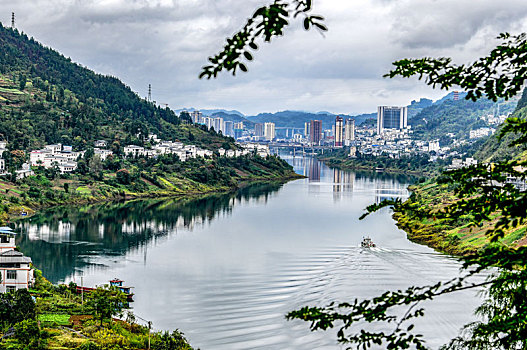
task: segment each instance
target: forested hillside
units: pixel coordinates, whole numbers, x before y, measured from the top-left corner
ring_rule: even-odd
[[[231,137],[225,137],[203,126],[193,125],[186,112],[178,116],[169,108],[161,108],[139,96],[117,78],[98,74],[73,62],[59,53],[12,29],[0,26],[0,141],[7,141],[7,149],[2,155],[5,166],[0,182],[0,220],[45,206],[69,203],[80,203],[116,198],[199,195],[205,193],[231,190],[239,187],[242,182],[267,180],[282,181],[295,176],[292,167],[278,157],[271,156],[264,158],[248,152],[233,157],[234,150],[239,148]],[[33,161],[31,169],[20,170],[23,163],[29,163],[29,152],[56,143],[73,146],[78,158],[69,160],[70,169],[66,171],[56,162],[47,165]],[[148,134],[156,134],[162,140],[195,145],[204,152],[209,149],[207,155],[198,155],[193,147],[181,157],[173,152],[165,153],[154,152]],[[129,145],[143,146],[153,154],[125,155],[124,147]],[[94,140],[105,140],[110,155],[103,158],[94,151]],[[232,151],[230,158],[220,156],[218,148]],[[27,171],[22,177],[16,171]]]
[[[105,139],[112,142],[141,144],[150,132],[156,134],[163,139],[194,143],[209,149],[213,143],[220,145],[226,140],[204,130],[190,127],[191,137],[188,128],[177,127],[183,121],[169,108],[161,108],[141,98],[127,86],[115,77],[101,75],[73,62],[59,53],[42,45],[26,35],[0,25],[0,138],[8,140],[10,149],[35,149],[45,144],[60,143],[82,148],[98,139]]]
[[[485,162],[492,162],[520,157],[524,158],[526,153],[524,147],[520,146],[512,147],[508,145],[516,138],[512,135],[506,135],[500,143],[497,138],[500,128],[498,132],[494,135],[488,138],[480,148],[475,152],[474,157],[480,161]],[[527,87],[518,101],[516,109],[511,116],[526,119],[527,117]]]
[[[416,138],[424,140],[439,139],[441,145],[449,145],[454,138],[459,139],[468,138],[470,130],[474,130],[479,128],[488,126],[484,120],[479,118],[483,116],[496,113],[497,109],[497,104],[489,100],[481,99],[475,102],[466,99],[454,100],[447,99],[423,109],[413,117],[408,119]],[[500,114],[506,114],[513,111],[516,106],[517,99],[516,100],[500,101]],[[453,133],[453,138],[447,135]]]

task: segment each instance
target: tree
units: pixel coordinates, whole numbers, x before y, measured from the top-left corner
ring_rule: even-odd
[[[27,319],[35,319],[35,303],[27,290],[23,289],[20,289],[11,293],[0,294],[0,324],[4,322],[10,325],[20,322]]]
[[[36,320],[31,319],[27,319],[18,323],[14,326],[15,330],[15,335],[18,342],[24,350],[29,350],[46,349],[47,347],[40,344],[41,336],[41,332],[38,324]]]
[[[99,155],[93,155],[89,161],[89,170],[92,175],[96,175],[103,170],[103,164],[101,159]]]
[[[103,321],[119,314],[125,307],[127,300],[125,294],[115,287],[110,287],[106,286],[104,287],[99,287],[88,294],[86,305],[91,310],[94,317],[95,318],[100,320],[100,325],[102,328]]]
[[[116,176],[117,181],[122,184],[127,185],[131,183],[131,180],[132,178],[129,171],[126,169],[121,169],[117,171]]]
[[[461,276],[450,281],[441,281],[431,286],[411,287],[403,291],[388,291],[377,297],[367,300],[331,304],[325,307],[305,307],[287,314],[288,319],[300,319],[311,322],[311,330],[339,327],[337,335],[339,342],[366,349],[374,345],[383,345],[386,349],[426,348],[425,340],[418,334],[413,333],[412,319],[424,315],[425,309],[418,306],[420,302],[460,290],[484,287],[486,299],[476,311],[483,319],[465,326],[463,332],[443,348],[446,349],[527,349],[527,251],[527,247],[510,247],[500,242],[507,230],[527,224],[527,191],[507,182],[507,178],[513,177],[523,182],[527,181],[527,160],[505,160],[494,164],[482,164],[444,173],[440,181],[451,185],[459,199],[440,212],[432,212],[427,208],[417,208],[399,200],[386,200],[378,204],[370,205],[363,217],[383,207],[391,206],[398,210],[408,210],[418,217],[454,220],[469,217],[471,226],[480,226],[484,223],[493,222],[493,217],[498,214],[498,219],[487,232],[491,244],[475,254],[463,259],[463,272]],[[444,89],[457,85],[468,91],[467,99],[477,100],[483,96],[495,101],[499,98],[509,99],[519,93],[527,76],[527,62],[524,58],[527,53],[526,33],[516,36],[502,34],[498,37],[504,41],[489,54],[470,65],[453,65],[448,58],[403,59],[394,63],[395,68],[386,76],[391,77],[399,76],[408,77],[416,75],[430,85]],[[511,147],[527,145],[527,120],[519,117],[508,118],[499,135],[499,139],[512,135]],[[394,324],[391,332],[378,332],[365,330],[351,331],[357,322]],[[483,282],[473,283],[473,277],[493,267],[490,276]],[[402,306],[407,306],[407,312],[401,317],[393,316],[389,311]],[[527,88],[518,106],[526,107]]]
[[[24,90],[26,85],[27,80],[25,74],[24,76],[21,72],[19,75],[19,88],[20,90]]]

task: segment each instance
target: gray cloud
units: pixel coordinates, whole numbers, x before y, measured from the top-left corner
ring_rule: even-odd
[[[445,92],[435,91],[414,80],[384,79],[382,75],[388,72],[394,60],[404,57],[435,56],[451,56],[463,62],[473,59],[487,52],[496,41],[491,40],[501,31],[525,32],[527,12],[522,0],[485,1],[457,0],[357,0],[320,0],[315,2],[315,12],[324,15],[330,30],[324,37],[315,32],[305,32],[298,21],[288,30],[286,36],[273,40],[272,44],[262,44],[249,68],[249,73],[235,77],[225,74],[213,81],[202,81],[197,78],[201,66],[206,64],[206,58],[221,49],[226,38],[240,28],[257,6],[269,2],[264,0],[17,0],[3,0],[0,4],[0,21],[8,25],[11,11],[16,12],[18,28],[38,40],[98,72],[117,76],[144,97],[149,83],[153,85],[153,98],[174,108],[185,107],[238,109],[246,113],[291,109],[353,113],[374,111],[377,104],[405,104],[418,97],[438,98]]]

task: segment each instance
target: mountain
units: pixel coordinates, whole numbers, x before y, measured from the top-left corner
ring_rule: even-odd
[[[205,115],[212,116],[213,114],[220,113],[224,113],[230,115],[237,115],[243,118],[246,116],[242,113],[236,110],[215,109],[201,109],[200,111]]]
[[[497,135],[500,132],[498,127],[498,131],[495,135],[489,136],[474,154],[474,157],[480,161],[485,162],[491,162],[500,161],[508,159],[520,158],[525,159],[527,155],[523,146],[509,147],[509,144],[516,139],[516,136],[511,134],[507,135],[500,141],[498,140]],[[527,117],[527,88],[525,88],[520,99],[518,101],[516,108],[511,116],[526,119]]]
[[[216,112],[209,116],[217,118],[215,117],[223,118],[224,121],[231,121],[235,123],[242,122],[244,123],[244,127],[247,128],[253,128],[255,123],[237,114],[232,114],[224,112]]]
[[[439,139],[441,145],[449,145],[454,138],[468,138],[471,130],[489,126],[484,120],[483,121],[480,117],[495,113],[498,105],[494,102],[486,99],[480,99],[475,102],[465,99],[455,100],[449,98],[450,94],[428,107],[424,108],[414,116],[409,118],[408,123],[412,128],[414,137],[421,140]],[[511,112],[515,109],[517,102],[517,100],[501,101],[499,103],[500,113],[505,114]],[[446,134],[453,134],[453,138],[450,137]]]
[[[190,108],[186,108],[176,109],[175,111],[176,113],[180,113],[184,111],[192,112],[195,111],[200,111],[203,115],[208,116],[212,116],[217,113],[222,113],[236,115],[241,117],[245,117],[246,116],[242,113],[236,110],[215,109],[199,109],[191,107]]]
[[[331,129],[331,126],[335,123],[335,119],[337,115],[325,113],[326,112],[313,113],[301,111],[291,111],[288,110],[274,113],[261,113],[255,116],[248,116],[247,119],[255,123],[274,122],[276,127],[304,128],[304,124],[312,120],[321,120],[323,125],[321,126],[325,129]],[[361,123],[373,114],[363,114],[355,116],[351,116],[342,114],[338,115],[344,118],[355,118],[357,125]]]
[[[430,99],[425,98],[421,98],[419,101],[413,100],[412,100],[410,105],[408,107],[408,118],[411,118],[416,115],[425,108],[432,106],[434,102]]]
[[[39,148],[46,144],[60,143],[72,146],[76,149],[84,149],[88,145],[93,145],[93,140],[104,139],[111,142],[116,141],[122,144],[131,143],[141,143],[143,138],[150,133],[155,133],[162,139],[194,143],[210,149],[212,144],[222,144],[225,139],[193,126],[180,128],[181,121],[174,111],[167,108],[162,108],[140,97],[117,78],[98,74],[74,62],[55,51],[42,45],[26,35],[0,25],[0,139],[8,139],[10,149],[30,150]],[[189,127],[194,135],[189,138]]]

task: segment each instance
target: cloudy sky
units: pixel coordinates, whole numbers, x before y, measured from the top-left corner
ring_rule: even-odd
[[[450,56],[460,63],[469,62],[484,54],[496,44],[495,37],[500,32],[518,33],[527,30],[527,7],[524,0],[314,0],[315,13],[324,15],[329,31],[323,36],[315,31],[304,32],[300,21],[293,21],[285,36],[274,40],[272,44],[262,44],[247,72],[234,77],[227,73],[214,80],[199,80],[198,75],[208,56],[215,54],[223,46],[225,38],[238,30],[257,6],[272,1],[254,0],[1,0],[0,5],[0,21],[6,26],[10,25],[11,12],[15,12],[17,28],[75,61],[100,73],[117,76],[141,96],[147,96],[148,84],[152,84],[152,97],[159,103],[167,103],[174,109],[186,107],[236,109],[248,115],[289,109],[354,114],[375,111],[378,104],[404,105],[419,97],[438,98],[446,93],[432,90],[416,80],[386,79],[381,76],[389,71],[391,62],[402,57]]]

